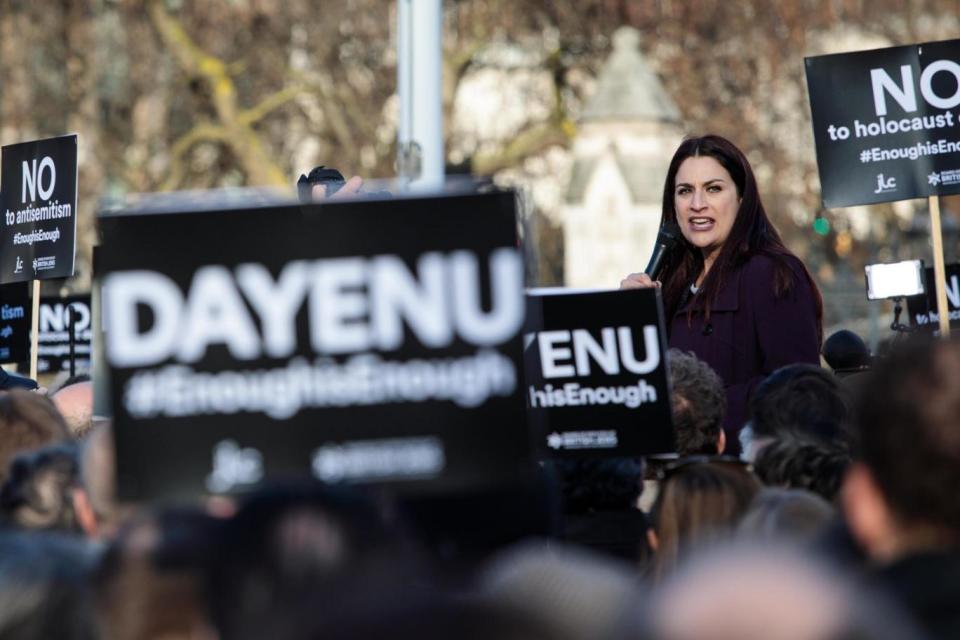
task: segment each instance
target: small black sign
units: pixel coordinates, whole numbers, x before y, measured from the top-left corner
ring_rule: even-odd
[[[823,203],[828,207],[840,207],[960,193],[960,39],[866,51],[805,58]]]
[[[925,270],[925,294],[906,298],[910,324],[922,331],[939,332],[939,316],[937,308],[934,268],[928,266]],[[945,266],[946,289],[947,303],[951,330],[960,326],[960,264],[954,263]]]
[[[561,289],[530,290],[527,297],[528,311],[524,341],[525,389],[529,420],[539,454],[545,458],[614,457],[675,452],[666,364],[666,344],[662,307],[658,291],[653,289],[621,291],[579,292]]]
[[[56,373],[70,370],[70,322],[72,313],[74,337],[74,368],[77,374],[89,372],[91,363],[92,333],[91,296],[87,294],[62,297],[41,298],[39,313],[38,363],[37,368],[38,373]]]
[[[3,224],[0,248],[0,283],[20,282],[38,279],[66,278],[74,275],[77,193],[77,135],[68,135],[60,137],[8,145],[2,148],[2,186],[0,190],[0,218]]]
[[[0,285],[0,363],[24,362],[29,360],[29,341],[31,325],[31,312],[30,285],[26,283],[17,283],[6,285]]]
[[[178,497],[242,490],[270,476],[310,475],[327,482],[389,483],[405,491],[443,491],[509,481],[529,467],[529,442],[521,393],[521,336],[524,314],[522,257],[517,247],[513,193],[389,199],[238,210],[135,215],[130,212],[100,216],[101,238],[97,272],[102,275],[105,352],[110,371],[120,494],[129,498]]]

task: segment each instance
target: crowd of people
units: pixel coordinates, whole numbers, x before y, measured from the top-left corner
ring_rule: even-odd
[[[788,365],[764,379],[750,400],[742,456],[726,455],[724,390],[720,377],[695,355],[674,349],[668,353],[679,456],[542,461],[527,485],[462,495],[409,499],[367,489],[303,483],[269,484],[251,495],[209,498],[192,505],[130,505],[115,500],[110,424],[93,424],[90,380],[71,380],[51,394],[14,389],[0,393],[0,516],[0,638],[74,638],[430,638],[434,637],[706,639],[960,638],[960,341],[913,338],[867,368],[855,386],[826,367]]]

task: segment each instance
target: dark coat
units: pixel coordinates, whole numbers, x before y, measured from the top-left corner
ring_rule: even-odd
[[[920,553],[903,558],[880,570],[875,577],[881,586],[886,588],[929,634],[932,639],[960,639],[960,550]]]
[[[710,320],[706,324],[701,313],[696,310],[688,323],[687,311],[693,300],[686,301],[678,310],[670,323],[669,346],[691,352],[712,367],[724,382],[727,395],[727,410],[724,422],[729,451],[734,453],[740,450],[736,437],[747,416],[747,403],[755,387],[768,375],[782,366],[797,363],[819,364],[820,343],[817,319],[815,295],[799,260],[792,257],[786,258],[794,274],[792,292],[778,298],[774,293],[774,259],[765,255],[755,255],[732,273],[722,287],[712,307]]]

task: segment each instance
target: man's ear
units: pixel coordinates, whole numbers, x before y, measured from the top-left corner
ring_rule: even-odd
[[[650,549],[656,552],[659,546],[659,539],[653,527],[649,527],[646,532],[647,540]]]
[[[73,505],[77,521],[86,536],[92,538],[96,538],[98,534],[98,526],[97,519],[87,494],[85,490],[76,486],[72,491]]]
[[[843,512],[850,530],[856,540],[872,559],[883,561],[892,560],[896,553],[898,534],[893,515],[870,470],[863,464],[858,462],[851,465],[845,477],[841,495]]]
[[[717,449],[717,455],[722,455],[726,449],[727,440],[725,431],[721,428],[718,436],[716,445]]]

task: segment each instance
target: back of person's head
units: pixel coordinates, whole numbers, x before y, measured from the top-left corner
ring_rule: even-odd
[[[897,527],[903,530],[921,528],[928,530],[924,537],[934,532],[956,544],[960,543],[960,500],[956,494],[960,483],[960,343],[955,339],[940,341],[920,338],[896,347],[886,359],[875,365],[873,376],[864,389],[863,400],[859,408],[856,432],[858,455]],[[856,489],[863,478],[862,467],[856,465],[854,476],[848,476],[847,488]],[[864,505],[862,500],[845,500],[845,505],[854,510]],[[852,496],[866,497],[853,491]]]
[[[592,458],[586,459],[556,461],[554,466],[558,473],[562,491],[564,511],[568,513],[580,513],[603,510],[621,510],[635,507],[643,487],[644,463],[641,458]]]
[[[417,554],[402,531],[392,526],[376,506],[359,494],[348,490],[310,484],[265,489],[251,496],[230,519],[224,522],[216,537],[216,552],[208,572],[206,591],[213,622],[221,636],[227,638],[261,638],[283,609],[309,594],[333,609],[340,598],[349,599],[359,592],[373,593],[415,580],[417,572]]]
[[[561,460],[554,465],[559,472],[563,503],[563,512],[561,537],[568,542],[590,548],[596,552],[615,557],[639,566],[650,556],[647,540],[649,526],[646,516],[638,507],[638,500],[642,491],[645,465],[642,458],[610,458],[601,459]]]
[[[720,548],[696,559],[667,582],[644,607],[640,625],[645,637],[657,640],[893,640],[924,637],[897,608],[855,583],[847,576],[837,573],[814,558],[783,547],[767,547],[752,541],[747,545]]]
[[[186,508],[141,513],[122,527],[103,553],[94,579],[95,609],[102,640],[148,640],[159,638],[172,640],[205,637],[210,629],[203,594],[204,561],[216,550],[211,546],[216,520],[197,509]]]
[[[845,391],[834,375],[818,366],[807,364],[794,364],[778,369],[758,385],[749,405],[750,425],[754,438],[776,438],[784,434],[793,433],[815,438],[825,442],[844,441],[847,437],[847,423],[850,416],[850,404]]]
[[[93,640],[98,637],[93,617],[88,586],[88,574],[94,559],[93,552],[82,539],[37,532],[1,532],[0,537],[0,637],[6,640]]]
[[[65,422],[50,400],[40,394],[18,389],[0,394],[0,482],[5,481],[9,472],[10,463],[18,453],[68,439],[70,434]]]
[[[636,609],[636,603],[642,600],[635,568],[567,545],[551,543],[547,545],[531,540],[505,549],[489,558],[480,569],[477,581],[479,594],[497,604],[503,604],[532,615],[549,626],[551,638],[614,638],[623,623],[626,612]]]
[[[677,466],[665,468],[658,495],[652,510],[656,540],[654,562],[654,574],[660,579],[667,574],[692,551],[728,539],[760,489],[760,483],[746,467],[735,461],[697,461],[681,461]]]
[[[762,448],[757,455],[754,464],[755,473],[766,486],[808,490],[831,502],[836,499],[843,483],[844,476],[851,461],[851,456],[847,445],[821,441],[791,434],[786,434]]]
[[[669,349],[667,359],[672,398],[672,410],[677,443],[677,451],[680,455],[713,454],[723,453],[720,446],[723,431],[722,427],[726,406],[726,396],[722,380],[710,366],[690,353],[675,349]]]
[[[738,536],[748,539],[774,541],[783,539],[811,543],[828,527],[837,513],[835,508],[821,496],[802,489],[789,489],[765,487],[754,499],[741,521],[738,531]]]
[[[12,462],[8,478],[0,489],[0,515],[8,522],[23,529],[54,529],[78,533],[79,528],[73,501],[73,490],[78,481],[78,464],[76,448],[70,443],[60,443],[19,454]]]
[[[63,417],[73,437],[80,439],[86,436],[93,427],[93,406],[94,402],[93,385],[88,376],[83,379],[78,376],[77,379],[70,379],[58,390],[50,396],[57,409]]]
[[[96,538],[110,538],[115,534],[122,519],[122,512],[129,511],[120,507],[116,500],[116,487],[114,445],[110,425],[105,423],[95,426],[80,443],[79,468],[79,484],[74,493],[74,503],[79,523],[87,535]]]
[[[841,372],[861,370],[870,367],[871,357],[869,349],[862,339],[854,332],[847,330],[839,330],[824,341],[821,352],[827,363],[834,372]]]

